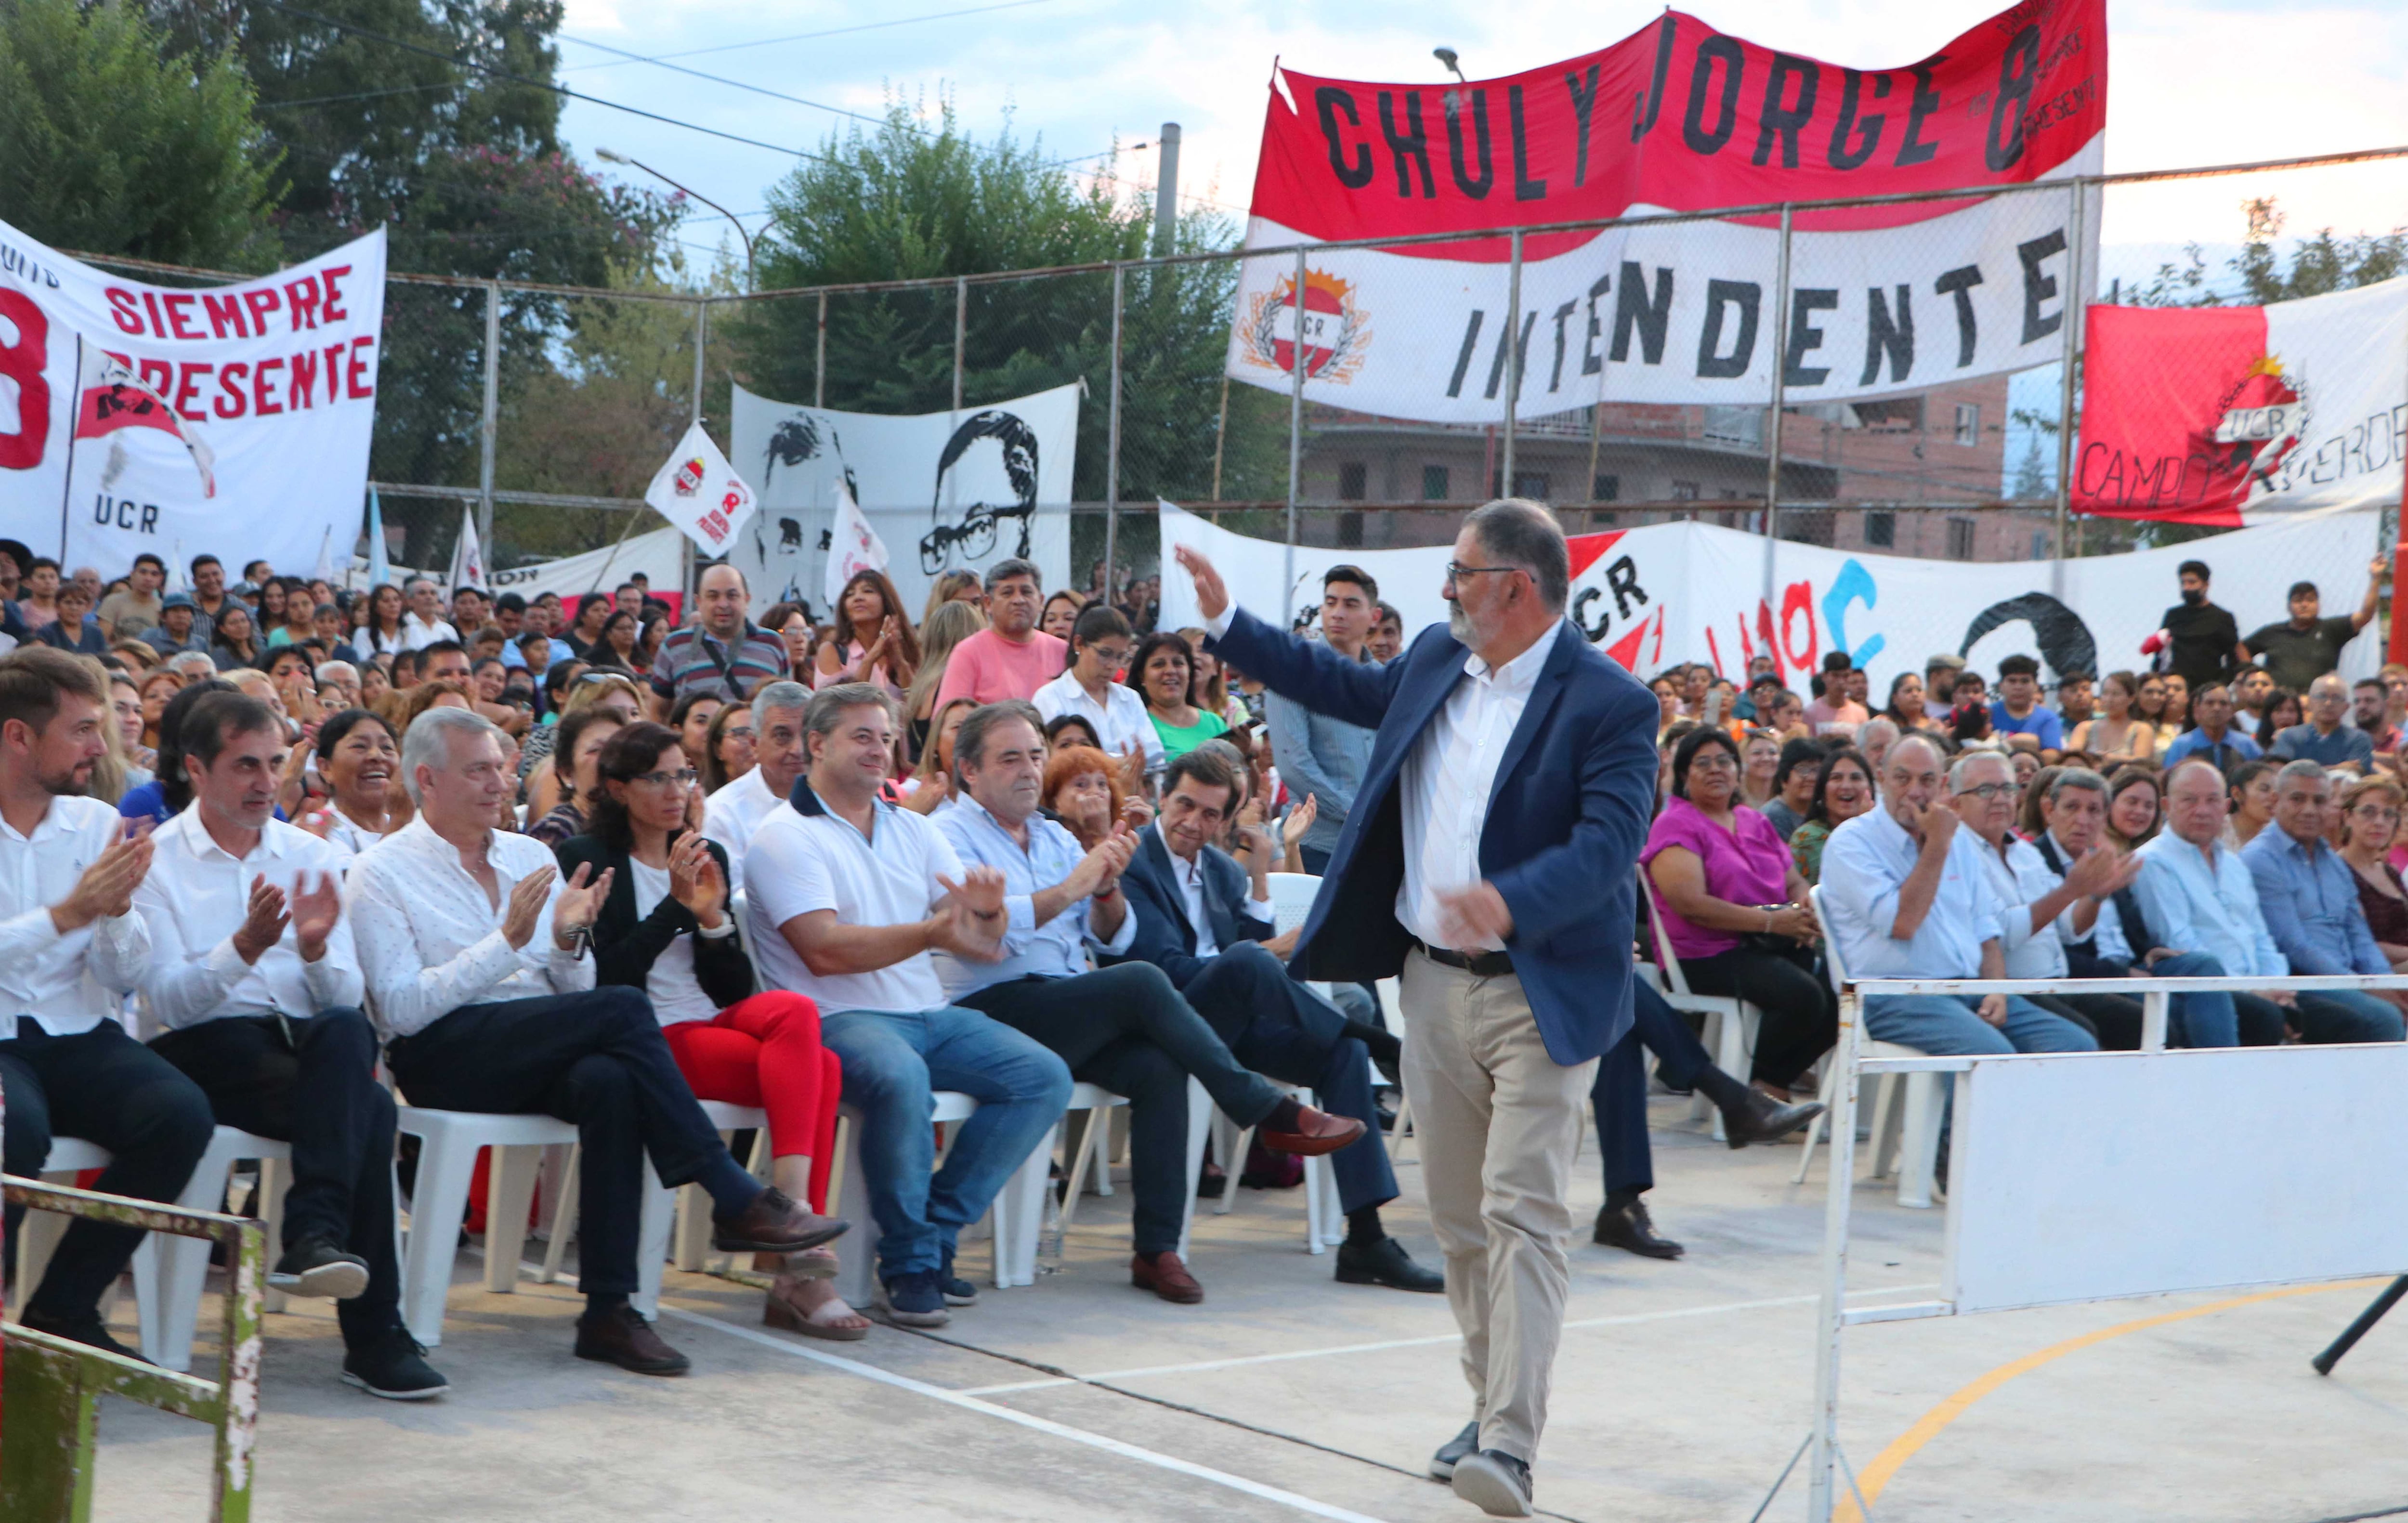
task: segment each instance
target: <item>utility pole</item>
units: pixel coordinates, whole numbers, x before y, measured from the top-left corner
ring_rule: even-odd
[[[1157,145],[1159,159],[1155,212],[1154,257],[1165,258],[1173,252],[1177,220],[1179,152],[1182,128],[1175,122],[1165,122],[1161,128]]]

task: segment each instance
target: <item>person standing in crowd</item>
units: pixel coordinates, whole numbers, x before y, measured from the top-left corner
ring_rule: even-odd
[[[2261,627],[2245,637],[2242,659],[2261,662],[2274,683],[2296,691],[2306,691],[2315,680],[2337,670],[2342,648],[2374,619],[2389,562],[2379,556],[2370,563],[2368,586],[2359,606],[2349,615],[2320,618],[2320,596],[2315,583],[2304,580],[2294,583],[2287,591],[2288,620]]]
[[[230,598],[214,620],[215,637],[211,647],[211,654],[219,670],[255,666],[262,649],[257,638],[253,614],[250,608],[238,600]]]
[[[1761,813],[1779,798],[1781,790],[1777,778],[1782,744],[1778,735],[1769,729],[1751,727],[1745,733],[1738,802]]]
[[[164,622],[164,608],[161,593],[165,578],[165,562],[155,553],[145,551],[136,555],[125,586],[104,596],[97,610],[104,632],[115,638],[139,638]]]
[[[228,591],[222,563],[214,555],[202,554],[193,558],[189,566],[193,593],[199,615],[196,623],[207,638],[214,639],[214,620],[233,601]]]
[[[1826,751],[1820,742],[1803,739],[1783,741],[1772,777],[1774,797],[1760,809],[1785,843],[1793,839],[1795,831],[1805,819],[1817,790],[1817,776]]]
[[[752,623],[749,617],[749,590],[740,569],[722,562],[705,568],[698,580],[694,621],[667,635],[651,667],[651,690],[666,704],[691,691],[709,691],[730,703],[746,701],[760,686],[792,676],[783,640]]]
[[[1046,598],[1040,615],[1039,627],[1045,633],[1066,641],[1070,639],[1079,615],[1084,607],[1085,598],[1076,591],[1065,588],[1057,591]]]
[[[1804,882],[1811,887],[1821,882],[1823,853],[1834,830],[1874,807],[1874,778],[1882,775],[1870,757],[1852,747],[1841,747],[1826,753],[1813,772],[1812,793],[1804,820],[1788,836],[1787,843],[1795,864]]]
[[[949,599],[938,605],[919,631],[923,658],[919,671],[905,695],[902,719],[907,732],[908,755],[914,760],[924,756],[937,706],[937,699],[954,648],[987,627],[984,612],[975,602]]]
[[[601,630],[588,652],[589,659],[598,664],[607,664],[633,673],[640,673],[643,662],[640,650],[641,625],[637,616],[623,609],[614,609],[604,618]]]
[[[1130,951],[1138,927],[1122,878],[1139,837],[1124,823],[1113,824],[1093,847],[1082,847],[1066,828],[1039,815],[1046,751],[1030,706],[1010,701],[972,711],[954,742],[964,797],[938,823],[960,861],[991,867],[1005,878],[1006,924],[1000,962],[937,960],[948,997],[1043,1044],[1068,1064],[1073,1076],[1129,1098],[1134,1192],[1132,1283],[1177,1304],[1201,1302],[1204,1290],[1178,1254],[1187,1202],[1188,1079],[1192,1074],[1224,1114],[1256,1132],[1268,1147],[1302,1156],[1332,1154],[1363,1137],[1367,1123],[1301,1106],[1243,1066],[1154,963],[1135,960],[1090,972],[1089,951],[1106,959]]]
[[[2194,691],[2212,683],[2229,683],[2238,662],[2248,661],[2232,613],[2210,601],[2211,570],[2203,561],[2188,560],[2178,567],[2181,602],[2166,610],[2158,622],[2168,637],[2167,669],[2181,674]]]
[[[712,720],[725,703],[715,695],[697,691],[680,698],[670,709],[666,722],[680,736],[681,746],[689,765],[700,776],[708,748],[708,734]]]
[[[1303,976],[1361,980],[1401,973],[1405,1018],[1415,1038],[1403,1065],[1406,1089],[1424,1138],[1424,1174],[1474,1400],[1475,1419],[1432,1459],[1460,1496],[1496,1516],[1528,1516],[1548,1383],[1568,1291],[1569,1177],[1598,1061],[1630,1026],[1636,861],[1652,814],[1654,758],[1647,692],[1568,622],[1569,550],[1560,526],[1541,505],[1505,498],[1472,511],[1457,535],[1444,587],[1451,617],[1386,667],[1366,667],[1239,611],[1209,562],[1188,548],[1178,550],[1216,645],[1243,670],[1335,717],[1381,728],[1381,739],[1295,957]]]
[[[141,989],[148,1016],[165,1029],[151,1047],[203,1089],[220,1123],[292,1144],[293,1179],[270,1286],[302,1296],[335,1299],[345,1351],[342,1379],[370,1394],[393,1400],[424,1400],[449,1388],[403,1325],[392,1191],[395,1110],[392,1094],[377,1081],[378,1039],[362,1007],[365,985],[339,895],[343,856],[304,831],[271,817],[287,745],[269,708],[240,693],[212,694],[187,715],[183,746],[194,803],[156,833],[153,866],[134,898],[154,948]]]
[[[2403,732],[2387,717],[2388,694],[2386,684],[2381,677],[2366,677],[2353,683],[2351,690],[2352,726],[2368,736],[2375,758],[2386,765],[2397,766],[2397,755],[2403,739]]]
[[[1952,718],[1956,702],[1952,692],[1957,675],[1964,670],[1966,664],[1962,657],[1943,651],[1932,655],[1928,659],[1924,676],[1926,718],[1935,726],[1943,725]]]
[[[559,803],[527,825],[525,834],[546,847],[556,848],[572,837],[584,833],[595,792],[599,784],[600,753],[615,734],[631,721],[614,708],[595,705],[571,713],[558,725],[552,759],[554,776],[560,779]]]
[[[2326,768],[2345,767],[2364,776],[2374,769],[2374,747],[2366,732],[2343,724],[2348,706],[2348,690],[2341,677],[2329,671],[2309,685],[2306,707],[2308,721],[2277,733],[2267,755],[2277,761],[2307,760]]]
[[[160,627],[146,631],[141,637],[165,658],[187,651],[208,653],[210,644],[193,594],[179,591],[167,593],[162,601]]]
[[[746,847],[765,818],[787,804],[807,762],[803,719],[812,693],[797,681],[781,680],[762,685],[750,704],[752,765],[706,798],[705,833],[722,847],[729,862],[731,887],[744,882]]]
[[[2064,749],[2064,733],[2059,716],[2040,704],[2039,662],[2031,656],[2018,653],[2003,658],[1999,666],[1998,699],[1988,706],[1992,733],[2001,735],[2030,734],[2038,741],[2042,764],[2055,763]]]
[[[1383,664],[1403,651],[1404,633],[1400,611],[1383,601],[1377,605],[1378,618],[1367,646],[1373,661]]]
[[[1267,701],[1269,738],[1283,776],[1292,789],[1312,800],[1318,813],[1298,845],[1304,872],[1319,876],[1325,870],[1353,807],[1377,732],[1313,712],[1296,700],[1272,692]],[[1369,574],[1342,562],[1324,573],[1321,625],[1323,643],[1344,659],[1362,661],[1377,598],[1377,585]]]
[[[13,606],[18,621],[30,633],[36,634],[59,619],[58,598],[63,583],[60,564],[50,557],[36,556],[23,572],[20,597]]]
[[[1878,718],[1888,719],[1900,734],[1934,731],[1936,727],[1926,712],[1926,690],[1922,677],[1914,671],[1899,673],[1893,680],[1886,704]]]
[[[801,1253],[842,1234],[845,1222],[817,1217],[773,1187],[765,1189],[732,1160],[677,1069],[648,999],[637,989],[597,989],[589,932],[612,880],[580,871],[563,883],[549,850],[493,825],[509,794],[501,733],[472,711],[432,709],[404,736],[403,774],[419,816],[354,861],[348,880],[354,937],[394,1078],[412,1103],[445,1109],[552,1115],[578,1125],[581,1148],[581,1288],[588,1305],[577,1327],[576,1355],[644,1374],[681,1375],[691,1366],[634,1308],[643,1155],[666,1185],[699,1184],[713,1201],[713,1248],[722,1252]]]
[[[2255,740],[2232,728],[2233,706],[2229,691],[2223,684],[2211,684],[2198,691],[2189,705],[2197,725],[2167,747],[2160,761],[2169,770],[2196,756],[2229,775],[2233,768],[2262,754]]]
[[[1125,680],[1141,696],[1167,762],[1173,762],[1203,743],[1226,733],[1228,728],[1226,719],[1197,702],[1197,682],[1192,650],[1185,639],[1171,632],[1157,632],[1140,640],[1130,661]]]
[[[986,599],[978,572],[964,569],[944,572],[932,581],[921,621],[924,640],[926,627],[942,605],[951,602],[964,602],[985,617]]]
[[[1037,567],[1025,560],[1009,559],[995,563],[984,576],[990,626],[953,648],[937,698],[938,708],[960,697],[981,705],[1009,699],[1028,700],[1067,665],[1068,644],[1036,628],[1041,599],[1041,579]]]
[[[922,655],[916,635],[904,615],[897,591],[883,572],[871,567],[855,572],[844,586],[837,601],[840,634],[821,647],[810,682],[814,688],[861,680],[879,684],[899,702],[917,674]]]
[[[2069,735],[2081,725],[2095,717],[2095,702],[2092,673],[2082,672],[2061,675],[2057,691],[2057,708],[2062,733]]]
[[[1870,718],[1866,706],[1850,697],[1848,676],[1852,666],[1845,651],[1835,650],[1825,653],[1821,669],[1822,691],[1806,708],[1806,720],[1813,733],[1818,737],[1839,734],[1853,736],[1856,728]]]
[[[2272,677],[2257,662],[2244,662],[2238,667],[2229,686],[2235,707],[2234,726],[2245,733],[2255,734],[2263,721],[2269,698],[2275,687]]]
[[[2070,748],[2092,757],[2103,770],[2127,762],[2147,762],[2155,752],[2156,728],[2141,719],[2135,711],[2141,686],[2140,678],[2128,671],[2108,673],[2101,688],[2104,714],[2083,723],[2071,736]]]
[[[457,628],[444,618],[441,596],[435,581],[431,577],[418,576],[409,579],[405,590],[408,608],[402,621],[403,649],[416,652],[438,642],[459,643],[460,637]]]
[[[2332,790],[2323,766],[2313,761],[2293,761],[2277,773],[2274,828],[2258,833],[2238,855],[2253,879],[2265,927],[2291,973],[2302,975],[2388,974],[2391,965],[2376,947],[2358,898],[2355,875],[2325,839]],[[2349,1015],[2318,1030],[2302,1008],[2300,1022],[2308,1041],[2400,1041],[2404,1034],[2400,997],[2390,991],[2320,990],[2319,999]]]
[[[1070,663],[1067,671],[1039,689],[1032,701],[1047,726],[1067,713],[1086,721],[1097,746],[1124,762],[1137,756],[1139,779],[1158,779],[1167,759],[1163,742],[1150,719],[1145,700],[1135,690],[1114,679],[1131,662],[1131,632],[1125,617],[1107,605],[1082,610],[1070,637]]]
[[[369,655],[396,656],[411,648],[406,599],[398,587],[389,583],[380,583],[370,589],[366,596],[367,619],[360,632],[359,648]]]
[[[943,834],[924,819],[880,799],[895,754],[895,715],[882,689],[867,684],[838,684],[813,693],[804,718],[807,768],[787,809],[773,812],[748,844],[744,866],[752,943],[764,983],[810,996],[820,1009],[822,1041],[841,1061],[845,1099],[858,1109],[861,1166],[881,1235],[876,1248],[884,1313],[904,1327],[944,1326],[951,1307],[976,1303],[977,1288],[952,1272],[959,1231],[976,1220],[1062,1115],[1073,1082],[1064,1061],[1039,1043],[980,1013],[950,1003],[930,952],[940,950],[970,963],[993,963],[1003,954],[1009,910],[1003,875],[984,865],[965,869]],[[935,1089],[965,1091],[979,1103],[974,1116],[955,1129],[945,1163],[936,1168],[930,1115]]]

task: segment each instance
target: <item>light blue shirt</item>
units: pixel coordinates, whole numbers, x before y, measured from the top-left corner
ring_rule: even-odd
[[[1983,944],[2001,937],[2003,909],[1980,854],[1990,849],[1971,828],[1956,829],[1930,906],[1910,941],[1893,936],[1902,887],[1917,863],[1921,847],[1885,807],[1878,806],[1835,829],[1825,847],[1820,886],[1829,922],[1826,930],[1840,939],[1842,960],[1851,977],[1972,978],[1980,975]]]
[[[1133,942],[1137,923],[1134,906],[1124,916],[1118,932],[1109,941],[1097,941],[1091,932],[1092,900],[1082,898],[1041,925],[1035,918],[1033,896],[1067,879],[1085,852],[1062,825],[1039,814],[1026,821],[1027,844],[1025,847],[984,807],[967,795],[958,795],[931,822],[953,847],[963,866],[982,865],[998,870],[1006,880],[1004,954],[1001,961],[968,963],[939,952],[933,958],[949,999],[1027,977],[1071,977],[1090,973],[1089,947],[1110,954],[1125,953]]]
[[[2204,952],[2214,957],[2233,976],[2283,976],[2292,971],[2268,930],[2252,873],[2236,853],[2213,841],[2203,856],[2201,849],[2167,830],[2136,851],[2144,866],[2133,888],[2153,932],[2164,946],[2181,953]]]
[[[1318,801],[1316,817],[1298,846],[1333,851],[1352,807],[1373,748],[1377,732],[1318,714],[1273,692],[1268,696],[1266,708],[1270,742],[1281,774],[1296,793],[1311,795]]]
[[[2159,761],[2160,766],[2168,772],[2177,764],[2197,755],[2228,773],[2234,765],[2258,759],[2264,753],[2256,741],[2237,729],[2229,728],[2221,742],[2213,741],[2203,729],[2194,729],[2180,735],[2168,747]],[[2226,761],[2217,754],[2219,747],[2231,753],[2231,760]]]
[[[2262,830],[2239,854],[2255,883],[2264,925],[2294,973],[2304,975],[2387,974],[2391,968],[2373,941],[2358,899],[2355,873],[2322,838],[2299,843],[2275,825]]]

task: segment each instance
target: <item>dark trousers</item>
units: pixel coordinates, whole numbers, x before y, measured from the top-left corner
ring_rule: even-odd
[[[392,1095],[376,1078],[377,1035],[359,1009],[334,1008],[299,1020],[269,1016],[222,1018],[163,1034],[150,1046],[202,1089],[219,1123],[292,1145],[292,1182],[282,1220],[283,1247],[319,1237],[365,1259],[370,1270],[363,1294],[336,1303],[346,1344],[355,1348],[398,1324],[400,1297],[393,1193],[395,1109]]]
[[[580,1288],[589,1295],[632,1295],[638,1288],[637,1263],[644,1157],[648,1154],[663,1183],[674,1188],[695,1180],[724,1145],[678,1069],[644,991],[615,985],[580,993],[464,1006],[387,1046],[387,1061],[408,1102],[420,1107],[500,1114],[546,1114],[578,1126],[580,1145]],[[452,1225],[436,1223],[425,1229],[450,1232]]]
[[[1670,1088],[1685,1089],[1713,1066],[1712,1058],[1690,1027],[1656,990],[1641,981],[1633,983],[1633,1027],[1602,1060],[1591,1092],[1607,1190],[1643,1191],[1653,1188],[1652,1153],[1647,1128],[1645,1052],[1653,1050],[1658,1058],[1658,1072]]]
[[[1336,1035],[1344,1020],[1335,1007],[1289,976],[1285,965],[1256,943],[1247,941],[1211,959],[1181,991],[1189,1004],[1209,1023],[1239,1062],[1259,1075],[1317,1089],[1328,1113],[1363,1120],[1366,1134],[1329,1157],[1345,1212],[1385,1204],[1398,1194],[1394,1173],[1381,1139],[1366,1049],[1361,1040]]]
[[[2033,1003],[2089,1031],[2098,1040],[2101,1050],[2137,1051],[2142,1042],[2144,1010],[2141,1000],[2128,996],[2109,994],[2027,995]]]
[[[1176,1249],[1186,1209],[1187,1077],[1194,1075],[1222,1111],[1247,1127],[1265,1119],[1281,1098],[1279,1091],[1246,1069],[1152,962],[1128,962],[1072,978],[1028,977],[957,996],[956,1003],[975,1009],[1047,1046],[1067,1063],[1073,1076],[1129,1099],[1134,1245],[1140,1254]]]
[[[1761,1016],[1750,1077],[1785,1090],[1837,1039],[1837,995],[1816,970],[1812,953],[1802,947],[1778,954],[1742,947],[1703,958],[1683,958],[1680,964],[1691,990],[1698,994],[1739,998],[1756,1007]]]
[[[2397,1007],[2382,997],[2357,990],[2298,991],[2294,1009],[2287,1012],[2269,999],[2249,993],[2234,995],[2242,1046],[2279,1045],[2286,1023],[2299,1028],[2303,1042],[2313,1045],[2401,1040],[2402,1020]]]
[[[179,1195],[210,1141],[215,1124],[208,1098],[195,1084],[109,1020],[87,1032],[54,1037],[30,1018],[18,1018],[13,1040],[0,1041],[0,1094],[5,1094],[5,1136],[0,1136],[0,1169],[18,1177],[39,1175],[56,1135],[79,1138],[108,1150],[113,1159],[93,1186],[99,1192],[170,1203]],[[125,1268],[144,1231],[79,1217],[66,1229],[41,1284],[25,1302],[26,1314],[70,1321],[94,1316],[100,1297]],[[11,1205],[6,1215],[10,1253],[24,1209]]]

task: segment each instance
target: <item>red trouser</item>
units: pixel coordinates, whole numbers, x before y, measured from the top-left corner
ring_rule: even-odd
[[[819,1014],[810,999],[784,990],[753,995],[725,1009],[710,1021],[694,1020],[666,1026],[663,1033],[678,1066],[697,1098],[761,1108],[767,1112],[773,1157],[807,1155],[812,1160],[809,1204],[824,1214],[841,1081],[839,1059],[821,1046]]]

